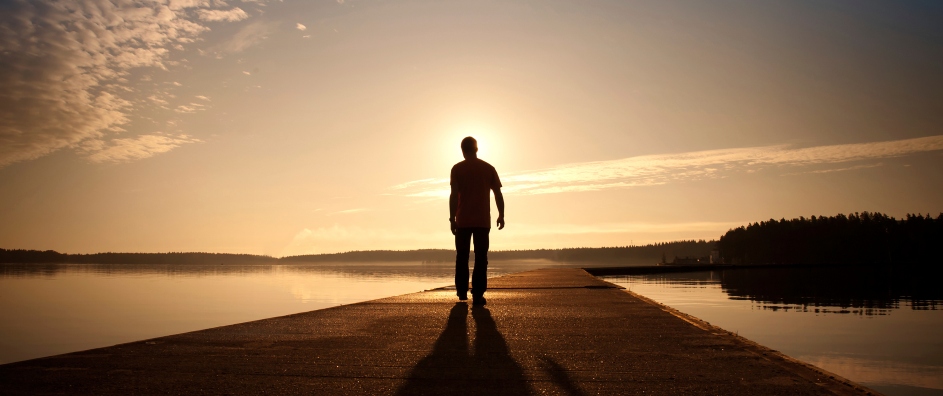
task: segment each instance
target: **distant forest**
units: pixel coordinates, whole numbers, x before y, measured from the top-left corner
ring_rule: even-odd
[[[888,265],[939,264],[943,263],[941,252],[943,245],[943,213],[936,217],[909,214],[903,219],[899,220],[881,213],[862,212],[845,215],[791,219],[771,220],[756,223],[730,230],[719,239],[718,246],[721,255],[728,264],[823,264]]]
[[[665,259],[670,262],[674,257],[706,257],[716,248],[727,264],[791,264],[878,265],[943,264],[943,213],[934,218],[929,215],[911,214],[899,220],[881,213],[862,212],[846,215],[762,221],[730,230],[717,241],[690,240],[635,246],[495,251],[489,253],[490,260],[530,260],[537,259],[578,263],[602,263],[615,266],[653,265]],[[380,250],[279,257],[242,254],[200,253],[118,253],[68,254],[51,251],[0,249],[0,263],[77,263],[100,264],[228,264],[374,262],[402,262],[447,263],[454,260],[455,252],[450,249],[429,249],[402,251]]]
[[[217,264],[221,263],[232,264],[270,262],[274,263],[278,260],[275,257],[244,254],[204,253],[185,253],[181,252],[161,253],[115,253],[71,254],[61,253],[51,250],[42,251],[34,250],[15,250],[0,249],[0,263],[69,263],[92,264]]]
[[[0,249],[0,263],[78,263],[101,264],[189,264],[312,263],[413,261],[426,263],[451,262],[455,259],[455,250],[443,249],[429,249],[402,251],[379,250],[375,251],[356,251],[340,253],[293,256],[278,258],[257,255],[208,253],[119,253],[67,254],[54,251],[20,250]],[[636,246],[497,251],[489,252],[489,260],[518,260],[541,259],[565,262],[594,262],[618,265],[653,265],[666,257],[706,257],[716,245],[716,241],[690,240]]]
[[[684,257],[701,257],[708,256],[711,250],[716,248],[716,241],[688,240],[635,246],[610,247],[494,251],[489,252],[489,260],[518,260],[541,259],[565,262],[597,262],[653,265],[661,261],[663,257],[671,258],[675,256]],[[455,251],[448,249],[427,249],[423,250],[397,251],[359,251],[331,254],[323,254],[282,257],[279,261],[304,262],[350,262],[395,261],[448,262],[455,261]]]

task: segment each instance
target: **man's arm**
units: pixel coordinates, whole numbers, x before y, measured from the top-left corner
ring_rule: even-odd
[[[449,216],[450,224],[450,228],[453,235],[457,233],[456,216],[458,201],[458,194],[455,190],[454,186],[452,186],[449,199],[450,218]]]
[[[499,215],[497,221],[497,225],[499,230],[503,229],[505,225],[504,215],[504,211],[505,207],[504,198],[502,193],[500,187],[493,189],[496,203],[498,209]]]

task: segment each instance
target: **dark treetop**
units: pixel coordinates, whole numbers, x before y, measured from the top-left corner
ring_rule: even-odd
[[[936,217],[908,214],[905,219],[896,219],[880,213],[863,212],[844,215],[791,219],[772,220],[756,223],[730,230],[720,238],[718,245],[721,255],[728,264],[887,265],[938,267],[943,261],[943,213]]]

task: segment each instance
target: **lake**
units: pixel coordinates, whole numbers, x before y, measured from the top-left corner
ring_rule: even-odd
[[[452,285],[452,263],[401,263],[332,263],[277,265],[182,265],[0,264],[0,364],[29,359],[381,298]],[[747,269],[638,276],[603,277],[635,292],[779,351],[890,395],[943,395],[943,289],[937,286],[939,277],[889,273],[883,270],[817,269]],[[578,266],[545,261],[495,261],[490,264],[490,276],[553,266]]]
[[[939,278],[874,269],[823,268],[813,269],[780,269],[748,269],[635,276],[606,276],[602,278],[649,298],[790,356],[825,369],[889,395],[943,395],[943,291],[938,285]]]
[[[105,346],[364,301],[426,290],[453,284],[454,263],[425,264],[410,262],[388,263],[329,263],[276,265],[268,264],[250,265],[34,264],[0,264],[0,364]],[[491,262],[488,275],[495,276],[561,264],[537,260]]]

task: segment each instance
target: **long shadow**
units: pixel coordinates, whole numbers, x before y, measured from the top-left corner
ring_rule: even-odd
[[[565,368],[548,356],[542,356],[540,358],[542,362],[544,371],[549,374],[553,382],[562,390],[564,394],[571,396],[584,396],[585,394],[576,384],[570,376]]]
[[[476,329],[472,355],[469,351],[469,343],[467,323],[468,305],[462,302],[457,304],[451,309],[445,328],[433,346],[432,352],[421,360],[411,371],[406,383],[395,393],[399,395],[479,395],[483,394],[496,395],[525,395],[533,393],[525,379],[522,368],[513,360],[506,342],[487,308],[477,306],[471,309]]]

